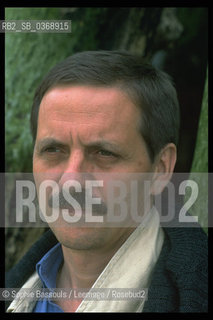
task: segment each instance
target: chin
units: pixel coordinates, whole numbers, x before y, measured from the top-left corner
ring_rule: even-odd
[[[109,234],[109,228],[102,228],[74,227],[56,227],[50,226],[50,227],[58,240],[64,247],[69,248],[75,250],[90,250],[99,249],[105,245],[107,240],[107,234]]]

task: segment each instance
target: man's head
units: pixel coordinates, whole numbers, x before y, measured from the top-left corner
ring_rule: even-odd
[[[81,85],[110,88],[119,88],[128,95],[130,100],[140,109],[140,131],[147,147],[151,161],[153,161],[155,157],[167,143],[174,143],[176,146],[178,142],[179,122],[179,108],[176,93],[169,76],[163,72],[145,63],[141,57],[136,57],[126,52],[120,51],[89,51],[75,54],[55,66],[46,76],[38,88],[35,95],[31,115],[31,129],[34,141],[36,140],[38,115],[41,101],[47,91],[54,87],[64,85]]]
[[[135,174],[136,180],[141,186],[143,181],[139,173],[152,173],[152,181],[161,179],[168,181],[173,171],[176,159],[176,147],[178,131],[178,105],[175,91],[167,75],[143,63],[140,58],[136,58],[127,53],[102,51],[100,52],[82,52],[67,59],[51,70],[38,89],[35,96],[32,112],[32,131],[35,142],[33,161],[33,168],[37,189],[45,179],[53,179],[61,188],[69,179],[78,180],[83,187],[86,179],[97,180],[100,176],[103,181],[103,187],[94,188],[95,196],[101,198],[102,202],[106,205],[109,188],[109,183],[117,173],[123,180],[126,187],[130,191],[131,174]],[[72,227],[72,232],[66,227],[59,229],[57,224],[53,224],[51,227],[59,240],[65,246],[76,249],[103,248],[115,247],[130,233],[132,228],[122,228],[121,226],[112,228],[86,228]],[[144,199],[139,192],[141,216],[143,214],[142,206]],[[121,207],[116,211],[116,215],[123,214],[125,210]],[[157,193],[163,189],[163,183],[158,191],[154,190],[150,192]],[[128,191],[127,199],[128,205],[131,200]],[[52,197],[50,189],[47,193],[48,198]],[[88,213],[84,206],[84,217]],[[159,178],[157,173],[162,173]],[[48,206],[47,211],[51,211]]]

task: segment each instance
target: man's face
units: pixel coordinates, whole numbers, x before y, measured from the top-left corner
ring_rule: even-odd
[[[71,177],[82,183],[84,179],[82,173],[93,175],[100,174],[105,181],[115,174],[147,172],[153,171],[153,166],[150,160],[145,143],[139,131],[140,115],[140,110],[135,106],[124,92],[116,88],[84,86],[59,86],[49,90],[42,99],[40,107],[36,140],[33,159],[33,168],[37,189],[43,180],[49,178],[54,180],[61,186]],[[78,249],[102,248],[112,247],[131,233],[129,228],[91,228],[65,227],[59,228],[54,223],[51,227],[60,242],[67,247]],[[103,183],[101,194],[105,200],[107,183]]]

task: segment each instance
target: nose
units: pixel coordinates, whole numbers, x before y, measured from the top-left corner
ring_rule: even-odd
[[[83,150],[77,149],[78,150],[73,150],[69,157],[69,158],[66,163],[64,169],[62,173],[61,178],[59,183],[62,184],[68,180],[76,180],[80,182],[80,183],[84,183],[87,175],[91,173],[92,169],[91,165],[86,158],[85,154],[84,154]]]
[[[79,173],[83,172],[83,171],[85,167],[85,163],[86,161],[85,156],[83,151],[79,149],[76,149],[71,152],[68,160],[66,164],[66,166],[64,172],[69,173],[74,173],[72,174]]]

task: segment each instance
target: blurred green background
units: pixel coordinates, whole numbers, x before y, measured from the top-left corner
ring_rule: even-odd
[[[32,172],[32,154],[33,148],[29,120],[33,96],[36,88],[43,77],[55,64],[71,54],[84,50],[115,49],[124,49],[136,54],[143,56],[156,66],[168,72],[173,78],[177,89],[181,112],[181,125],[176,172],[208,172],[208,95],[206,86],[204,101],[204,87],[207,77],[208,49],[208,8],[195,8],[95,8],[5,8],[5,20],[61,20],[65,19],[72,20],[72,33],[9,33],[5,34],[6,62],[5,124],[6,130],[5,135],[6,155],[5,160],[6,172]],[[6,265],[8,269],[13,265],[44,230],[26,230],[6,229],[7,246],[6,250],[7,254]],[[206,187],[202,190],[206,196]],[[195,213],[201,209],[202,203]]]

